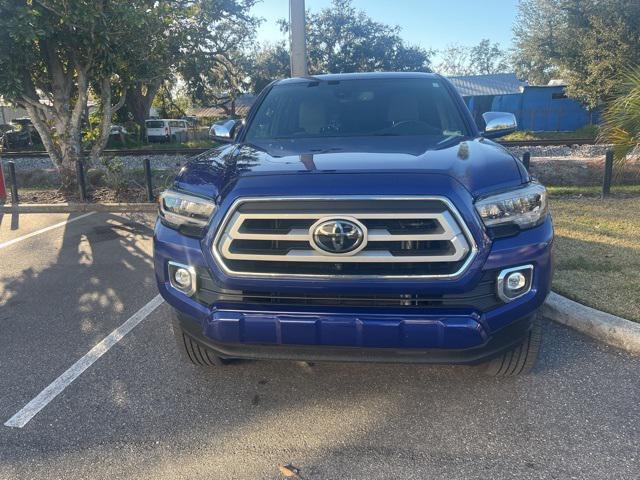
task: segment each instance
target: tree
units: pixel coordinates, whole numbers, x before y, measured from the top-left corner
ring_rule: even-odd
[[[486,75],[499,73],[503,73],[508,70],[509,66],[506,57],[506,52],[502,49],[498,43],[491,43],[489,39],[484,39],[471,49],[471,61],[474,68],[475,74],[482,75]]]
[[[194,100],[200,103],[223,108],[228,115],[235,116],[236,99],[249,88],[247,70],[250,61],[246,52],[254,40],[259,20],[244,13],[254,4],[256,0],[226,0],[238,8],[227,15],[216,19],[212,18],[209,24],[202,32],[197,46],[193,45],[193,54],[181,57],[176,69],[186,82],[187,88]]]
[[[562,43],[566,43],[566,39],[560,37],[566,35],[565,22],[560,14],[558,0],[538,0],[534,1],[520,0],[517,17],[513,30],[515,42],[513,60],[516,73],[520,78],[524,78],[532,84],[547,84],[549,80],[559,75],[559,66],[552,61],[552,57],[558,56],[557,49]]]
[[[307,12],[306,28],[307,32],[308,69],[310,74],[373,71],[431,71],[430,61],[433,51],[406,45],[400,36],[400,28],[373,21],[364,12],[355,10],[351,0],[333,0],[331,6],[316,13]],[[250,54],[250,89],[258,94],[269,82],[290,76],[290,63],[289,50],[285,42],[263,45]],[[281,30],[286,34],[289,30],[289,24],[284,20],[280,20]]]
[[[187,82],[187,87],[194,99],[199,103],[209,106],[222,108],[227,116],[236,117],[236,102],[239,96],[248,91],[250,85],[247,71],[249,60],[243,50],[234,48],[218,55],[213,55],[207,58],[189,61],[182,67],[181,72]]]
[[[273,44],[267,44],[260,47],[251,53],[250,58],[250,87],[251,91],[257,94],[263,90],[269,83],[275,80],[286,78],[290,75],[290,58],[289,51],[285,42],[281,42]]]
[[[139,62],[143,41],[139,32],[152,30],[156,24],[154,1],[125,1],[93,2],[82,0],[0,0],[0,94],[13,103],[26,109],[51,159],[60,172],[64,187],[69,188],[74,182],[74,161],[82,159],[82,127],[90,94],[99,100],[100,114],[99,133],[89,154],[93,159],[100,154],[108,139],[112,115],[124,102],[124,87],[121,74],[123,65]],[[114,93],[120,94],[115,102]]]
[[[430,58],[433,52],[419,47],[406,45],[400,36],[400,27],[388,25],[374,21],[362,11],[357,11],[352,4],[352,0],[332,0],[331,6],[321,10],[317,13],[307,12],[306,32],[307,30],[308,68],[310,74],[376,71],[430,71]],[[281,28],[286,34],[289,30],[287,21],[281,20]]]
[[[186,94],[185,89],[166,81],[163,84],[155,98],[152,105],[158,110],[158,114],[160,118],[179,118],[187,116],[187,111],[192,105],[191,98]]]
[[[436,67],[436,71],[441,74],[447,76],[464,76],[473,74],[470,58],[470,48],[457,44],[450,44],[441,51],[440,54],[441,59]]]
[[[506,52],[502,49],[498,43],[493,43],[488,39],[482,39],[476,46],[464,46],[457,44],[452,44],[446,47],[441,53],[441,60],[436,69],[440,74],[451,76],[480,75],[486,75],[506,72],[509,68]]]
[[[567,82],[567,94],[583,102],[592,109],[600,105],[615,92],[616,75],[633,65],[640,64],[640,3],[636,0],[521,0],[517,19],[514,29],[515,43],[514,62],[517,74],[533,83],[547,83],[550,78],[560,77]]]
[[[168,6],[164,16],[165,34],[154,38],[148,43],[146,59],[129,74],[132,80],[126,99],[127,107],[143,132],[152,102],[165,81],[173,81],[178,74],[184,79],[191,96],[204,103],[225,97],[230,102],[223,90],[238,83],[238,78],[232,70],[238,73],[236,62],[244,60],[239,53],[254,35],[258,21],[247,13],[257,0],[193,0],[189,1],[159,2]]]

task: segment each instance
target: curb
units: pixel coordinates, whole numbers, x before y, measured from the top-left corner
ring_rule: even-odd
[[[543,316],[570,327],[593,338],[609,345],[626,351],[633,354],[640,355],[640,324],[586,306],[555,293],[551,292],[548,297],[543,307]]]
[[[15,213],[64,213],[87,212],[111,212],[115,213],[138,212],[157,212],[157,203],[58,203],[56,204],[36,204],[0,205],[0,213],[10,214]]]

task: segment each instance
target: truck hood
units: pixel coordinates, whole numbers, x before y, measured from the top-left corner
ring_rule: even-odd
[[[528,175],[519,162],[503,147],[491,141],[480,138],[458,141],[443,148],[433,149],[420,137],[369,137],[360,139],[344,139],[340,138],[273,141],[261,144],[233,144],[215,149],[193,158],[182,170],[176,179],[175,188],[211,198],[226,194],[243,178],[261,176],[344,174],[375,174],[388,175],[392,173],[429,174],[447,175],[462,185],[475,197],[493,191],[515,187],[528,180]]]

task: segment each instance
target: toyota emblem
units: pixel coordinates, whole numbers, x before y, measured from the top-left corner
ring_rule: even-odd
[[[352,220],[338,218],[336,219],[322,219],[315,223],[311,228],[312,245],[319,251],[336,255],[353,253],[364,247],[364,243],[366,239],[365,233],[366,229],[362,224],[354,219]]]

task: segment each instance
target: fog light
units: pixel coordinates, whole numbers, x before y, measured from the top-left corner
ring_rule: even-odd
[[[520,272],[515,272],[508,275],[506,283],[506,288],[511,291],[516,291],[522,289],[526,284],[526,277]]]
[[[497,295],[505,302],[509,302],[524,295],[530,291],[532,286],[533,270],[533,265],[523,265],[523,266],[506,269],[500,272],[497,279]]]
[[[191,266],[180,264],[176,262],[168,262],[169,280],[172,287],[190,296],[195,293],[197,285],[196,286],[197,278],[195,269]]]
[[[188,270],[182,268],[178,268],[175,272],[174,277],[175,281],[180,287],[186,289],[190,289],[191,285],[191,276]]]

